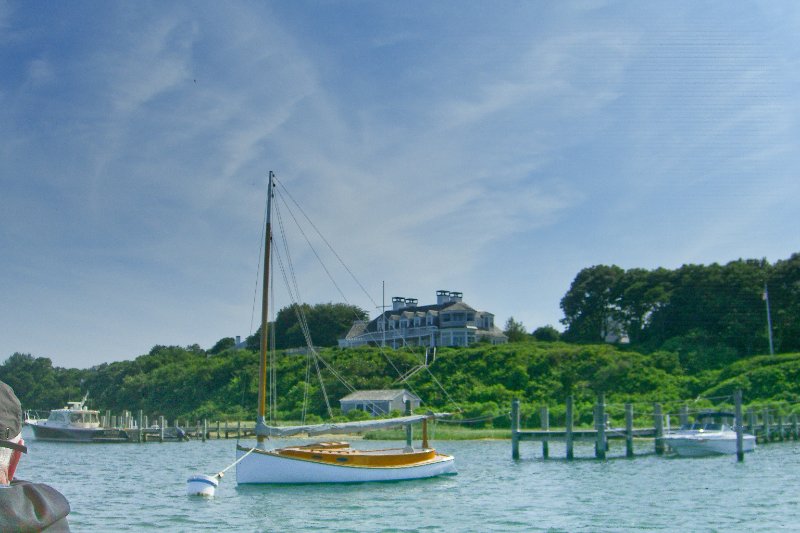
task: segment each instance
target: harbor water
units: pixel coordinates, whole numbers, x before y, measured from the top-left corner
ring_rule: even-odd
[[[135,444],[76,444],[35,441],[25,430],[30,453],[20,463],[18,478],[48,483],[66,495],[71,504],[70,525],[73,531],[329,531],[361,532],[462,531],[754,531],[800,530],[800,443],[788,442],[760,446],[739,464],[734,456],[687,459],[653,455],[651,445],[639,444],[636,459],[625,459],[621,443],[613,443],[607,461],[594,460],[592,444],[577,444],[573,461],[564,460],[563,444],[550,443],[550,459],[542,459],[540,443],[522,442],[520,461],[511,460],[511,441],[436,441],[437,449],[456,456],[459,475],[426,480],[373,484],[274,486],[236,486],[234,468],[223,478],[214,498],[186,496],[186,479],[193,474],[215,474],[235,461],[235,441],[225,440]],[[393,443],[355,442],[353,447],[397,446]]]

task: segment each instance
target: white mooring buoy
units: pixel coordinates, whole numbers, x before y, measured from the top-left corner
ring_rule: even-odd
[[[195,474],[188,478],[187,483],[187,494],[190,496],[200,496],[213,497],[219,484],[219,480],[218,476],[210,476],[202,474]]]
[[[233,463],[214,476],[210,476],[202,474],[196,474],[189,477],[187,481],[187,494],[190,496],[199,496],[214,497],[216,489],[220,481],[228,470],[243,460],[251,453],[258,448],[251,448]]]

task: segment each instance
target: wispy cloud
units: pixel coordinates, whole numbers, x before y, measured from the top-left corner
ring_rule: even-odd
[[[725,261],[741,255],[779,259],[800,246],[792,227],[792,198],[797,195],[797,42],[791,27],[797,10],[766,8],[750,14],[684,3],[673,7],[595,2],[508,4],[506,10],[480,4],[415,4],[415,10],[393,4],[150,4],[133,9],[121,3],[33,12],[12,1],[0,3],[0,193],[5,203],[0,215],[0,288],[14,312],[0,315],[0,358],[17,350],[38,352],[65,364],[81,365],[137,355],[154,344],[211,344],[223,336],[247,333],[267,171],[274,169],[373,293],[384,279],[393,291],[425,299],[440,287],[463,290],[473,305],[495,311],[501,324],[509,313],[530,327],[559,321],[559,295],[579,269],[604,260],[630,266],[668,266],[685,261]],[[309,302],[340,299],[317,272],[302,294]],[[296,248],[298,270],[311,274],[316,258]],[[83,335],[94,344],[115,349],[84,349]],[[52,325],[52,335],[40,336],[42,322]]]

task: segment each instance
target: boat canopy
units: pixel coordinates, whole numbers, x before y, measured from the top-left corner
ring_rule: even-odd
[[[385,419],[369,420],[349,422],[291,426],[262,426],[267,429],[257,430],[257,434],[263,432],[264,436],[287,437],[302,434],[312,436],[324,434],[336,434],[355,433],[372,430],[404,426],[427,419],[447,417],[450,413],[438,413],[436,414],[424,414]]]

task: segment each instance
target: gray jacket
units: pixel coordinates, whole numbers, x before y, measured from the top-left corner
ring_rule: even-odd
[[[14,480],[9,486],[0,485],[0,532],[33,532],[45,530],[49,532],[69,532],[67,517],[70,511],[69,503],[63,495],[48,485],[33,483],[26,481]]]

